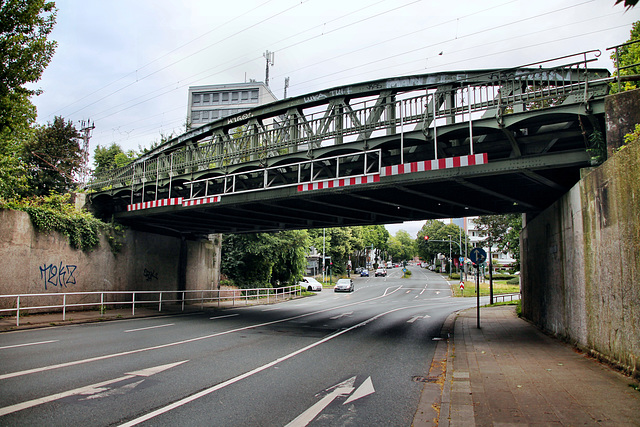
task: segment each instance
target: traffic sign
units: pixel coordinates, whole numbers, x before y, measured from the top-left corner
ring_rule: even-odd
[[[464,290],[464,282],[461,281],[460,284],[460,289],[463,290]]]
[[[477,266],[482,263],[486,260],[487,256],[486,252],[481,248],[473,248],[470,253],[470,258],[473,263]]]

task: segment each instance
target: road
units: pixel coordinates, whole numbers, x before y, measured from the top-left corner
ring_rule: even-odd
[[[335,293],[328,288],[311,297],[270,305],[255,306],[185,315],[176,315],[21,331],[0,334],[0,425],[91,425],[274,426],[411,425],[424,384],[413,379],[427,374],[443,322],[455,310],[474,306],[475,298],[452,299],[447,284],[439,275],[413,266],[411,278],[401,279],[402,269],[390,269],[387,277],[354,278],[355,293]]]

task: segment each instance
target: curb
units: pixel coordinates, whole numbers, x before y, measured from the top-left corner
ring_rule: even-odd
[[[448,316],[443,325],[440,332],[440,337],[433,337],[438,340],[431,365],[428,374],[424,379],[425,383],[412,425],[415,427],[424,427],[449,426],[450,400],[450,394],[451,390],[450,383],[453,365],[452,360],[452,356],[454,348],[453,343],[453,332],[458,312],[454,312]],[[441,419],[444,413],[444,420]]]

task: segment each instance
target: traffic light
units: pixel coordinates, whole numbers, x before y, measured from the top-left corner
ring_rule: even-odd
[[[425,242],[428,242],[429,238],[428,234],[427,236],[426,234],[424,237]]]

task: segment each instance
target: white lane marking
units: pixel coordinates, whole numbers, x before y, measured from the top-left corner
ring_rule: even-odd
[[[421,319],[426,319],[432,317],[427,314],[423,315],[425,316],[414,316],[406,322],[409,323],[414,323],[416,320]]]
[[[375,389],[372,382],[371,377],[368,377],[358,388],[343,404],[344,405],[359,399],[375,392]]]
[[[147,327],[145,327],[134,329],[125,330],[124,332],[126,333],[140,331],[153,329],[165,327],[174,325],[174,323],[169,323],[171,324],[165,324]]]
[[[412,308],[414,307],[400,307],[374,316],[364,321],[343,330],[337,332],[307,346],[279,358],[273,361],[249,371],[197,393],[172,403],[128,422],[120,425],[120,427],[130,427],[158,416],[196,400],[244,379],[252,376],[284,361],[294,357],[346,333],[363,326],[379,318],[396,311]]]
[[[349,312],[343,313],[339,315],[331,317],[331,318],[329,319],[334,320],[344,317],[350,317],[353,313],[353,311],[351,311]]]
[[[325,396],[285,426],[286,427],[302,427],[306,426],[319,414],[334,400],[341,395],[347,395],[353,391],[356,377],[355,376],[337,385],[333,391]]]
[[[84,359],[36,368],[13,372],[0,375],[0,380],[17,377],[30,374],[43,372],[60,368],[68,367],[91,362],[106,360],[112,358],[134,354],[152,350],[164,349],[169,347],[191,343],[233,333],[284,322],[330,311],[337,310],[354,305],[365,303],[385,297],[387,293],[386,289],[384,294],[380,296],[358,302],[353,302],[332,308],[328,308],[287,318],[237,328],[212,334],[164,344],[143,348]],[[389,295],[395,292],[401,288],[401,286],[389,294]]]
[[[224,318],[239,316],[239,314],[237,313],[233,314],[218,316],[211,317],[208,319],[213,320]]]
[[[125,374],[124,376],[117,378],[74,389],[59,393],[0,408],[0,416],[2,416],[15,412],[74,395],[91,395],[97,393],[105,392],[105,386],[139,376],[148,377],[186,362],[189,360],[183,361],[159,366]]]
[[[45,341],[29,343],[10,345],[0,347],[0,350],[6,349],[13,348],[28,346],[46,344],[51,343],[58,342],[58,340],[48,340],[50,341]]]

